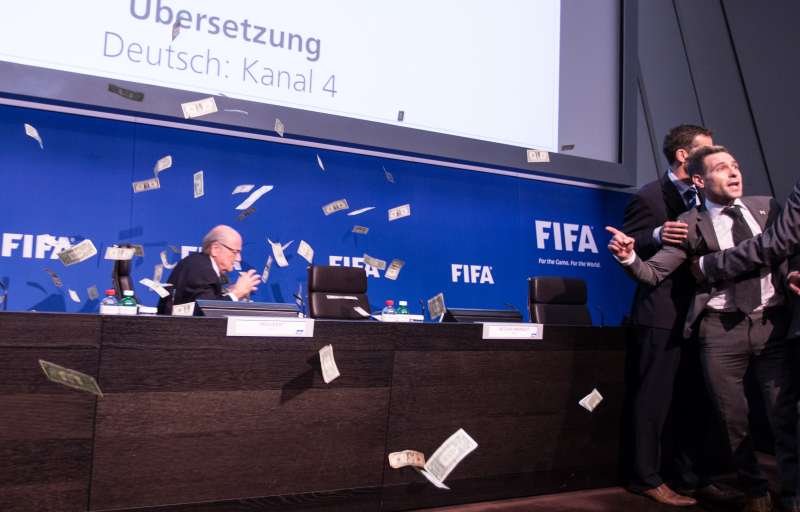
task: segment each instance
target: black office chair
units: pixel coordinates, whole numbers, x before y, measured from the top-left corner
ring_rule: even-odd
[[[313,265],[308,267],[308,296],[309,314],[311,318],[358,320],[370,318],[359,313],[354,309],[357,305],[367,313],[371,313],[367,293],[367,277],[364,268],[356,268],[332,266],[321,266]]]
[[[587,289],[583,279],[554,276],[536,276],[528,279],[528,303],[531,322],[547,324],[578,325],[592,325],[591,317],[587,304]]]
[[[115,291],[118,298],[122,297],[125,290],[133,290],[135,293],[134,282],[131,273],[133,259],[123,261],[119,260],[115,261],[112,272],[112,280]],[[121,247],[128,247],[128,245],[121,245]],[[138,303],[138,299],[134,293],[134,296]]]

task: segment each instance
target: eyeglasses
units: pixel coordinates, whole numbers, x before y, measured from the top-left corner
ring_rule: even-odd
[[[224,247],[233,253],[233,254],[238,256],[241,255],[241,250],[232,249],[232,248],[223,243],[219,241],[217,241],[215,242]]]

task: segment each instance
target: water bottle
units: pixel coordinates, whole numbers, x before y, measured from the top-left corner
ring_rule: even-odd
[[[395,301],[391,300],[386,300],[385,302],[385,306],[382,311],[382,315],[392,315],[396,314],[396,312],[393,306]]]
[[[402,314],[407,315],[409,314],[408,305],[407,301],[401,299],[398,303],[397,314]]]
[[[126,315],[136,315],[138,312],[138,304],[134,296],[134,290],[125,290],[123,293],[123,297],[119,303],[119,314]]]
[[[104,292],[105,296],[102,300],[100,304],[100,314],[113,315],[118,315],[119,305],[118,301],[116,298],[116,294],[114,289],[109,289]]]

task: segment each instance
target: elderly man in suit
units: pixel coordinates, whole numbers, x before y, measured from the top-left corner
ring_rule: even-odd
[[[766,478],[757,462],[747,419],[748,406],[744,391],[744,375],[750,369],[754,374],[764,398],[773,434],[781,482],[781,500],[790,508],[796,503],[797,467],[797,444],[792,423],[792,403],[788,400],[789,380],[786,334],[789,317],[785,304],[786,262],[746,274],[733,281],[698,286],[691,301],[683,329],[686,338],[696,331],[706,384],[714,400],[716,411],[725,429],[733,460],[747,495],[746,511],[773,511]],[[692,257],[725,249],[762,232],[780,212],[776,202],[770,197],[743,197],[743,179],[737,161],[723,146],[706,146],[698,149],[688,157],[687,168],[696,186],[705,192],[704,204],[681,215],[678,219],[688,225],[688,238],[678,246],[666,246],[645,262],[634,251],[634,239],[613,228],[607,228],[613,235],[608,247],[630,275],[641,282],[656,285]]]

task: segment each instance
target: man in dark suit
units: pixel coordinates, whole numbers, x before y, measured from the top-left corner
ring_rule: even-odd
[[[782,500],[789,508],[795,503],[797,479],[797,444],[793,429],[791,404],[787,398],[790,380],[785,335],[789,318],[785,305],[786,261],[780,264],[720,285],[704,284],[696,288],[684,322],[684,336],[688,338],[694,330],[697,334],[706,384],[712,395],[717,412],[726,432],[734,463],[748,495],[745,511],[772,511],[767,482],[756,460],[747,418],[748,407],[743,384],[745,372],[751,367],[763,395],[773,434],[781,484]],[[614,228],[608,228],[614,235],[608,247],[630,275],[642,282],[655,286],[690,258],[730,247],[764,230],[778,215],[777,203],[770,197],[742,197],[743,183],[738,163],[723,146],[697,148],[687,159],[687,168],[696,186],[705,192],[704,205],[680,215],[679,220],[687,224],[687,238],[678,246],[666,246],[645,262],[634,252],[635,240]]]
[[[674,417],[688,415],[698,401],[691,398],[697,392],[680,393],[692,388],[694,379],[702,381],[690,349],[683,343],[682,326],[689,298],[693,292],[694,281],[685,267],[656,286],[641,284],[637,287],[631,312],[632,338],[628,353],[628,386],[632,393],[629,403],[629,419],[631,450],[629,489],[663,503],[680,506],[696,504],[694,499],[676,493],[664,483],[661,474],[662,434],[672,404]],[[646,259],[666,245],[679,244],[686,238],[686,225],[676,220],[679,215],[697,204],[698,195],[685,169],[686,158],[693,149],[713,143],[710,131],[700,126],[680,125],[670,130],[664,139],[663,151],[670,167],[661,178],[645,185],[631,199],[625,210],[623,231],[635,239],[637,249]],[[719,489],[694,471],[698,433],[687,428],[677,420],[667,436],[674,438],[675,454],[667,462],[678,484],[685,489],[702,489],[702,493],[719,495]],[[673,388],[678,391],[673,401]]]
[[[202,240],[202,253],[194,253],[181,260],[172,271],[167,282],[172,285],[171,295],[160,300],[158,306],[158,314],[171,314],[173,304],[177,305],[192,302],[198,299],[239,300],[256,290],[259,277],[253,269],[242,274],[233,286],[226,288],[222,286],[228,282],[225,273],[233,271],[235,262],[241,261],[242,239],[238,232],[227,226],[221,225],[212,229]]]

